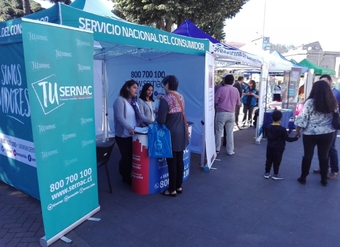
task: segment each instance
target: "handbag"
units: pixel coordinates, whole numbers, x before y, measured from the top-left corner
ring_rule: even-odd
[[[339,130],[340,128],[340,119],[339,112],[333,112],[332,127],[337,130]]]
[[[148,153],[150,158],[173,158],[172,151],[171,134],[169,129],[163,124],[164,125],[161,125],[156,122],[154,122],[154,123],[148,126]]]

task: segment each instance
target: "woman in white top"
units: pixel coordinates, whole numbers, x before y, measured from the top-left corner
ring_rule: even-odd
[[[125,183],[131,184],[131,179],[130,175],[132,168],[132,136],[135,133],[134,128],[135,126],[141,127],[145,124],[152,123],[151,119],[149,119],[140,114],[138,105],[136,101],[136,98],[138,90],[138,83],[133,80],[128,80],[122,87],[119,95],[115,101],[113,106],[114,112],[114,117],[115,139],[120,151],[121,155],[121,159],[119,163],[119,171]]]
[[[334,138],[335,130],[332,125],[333,113],[338,111],[338,103],[334,96],[328,82],[321,80],[314,83],[309,96],[305,103],[302,111],[297,117],[295,121],[297,136],[300,136],[300,131],[303,130],[303,138],[304,154],[301,166],[301,176],[297,179],[301,184],[305,184],[310,168],[314,152],[315,146],[317,146],[318,152],[318,156],[321,178],[321,183],[323,186],[327,186],[328,165],[329,151]]]
[[[155,120],[155,103],[153,98],[153,94],[154,88],[152,84],[148,83],[146,83],[143,87],[141,91],[140,96],[138,100],[138,106],[139,104],[141,114],[150,119],[153,121]]]

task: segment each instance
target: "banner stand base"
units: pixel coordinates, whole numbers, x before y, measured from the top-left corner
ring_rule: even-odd
[[[91,216],[92,216],[100,210],[100,206],[99,206],[87,214],[85,215],[77,221],[72,224],[59,233],[54,236],[48,240],[46,240],[46,236],[40,238],[40,246],[42,247],[46,247],[50,245],[59,239],[63,240],[64,241],[67,243],[71,243],[72,241],[73,240],[69,239],[63,235],[65,234],[72,230],[76,227],[82,223],[86,220],[92,218]],[[66,242],[65,240],[66,239],[71,242]]]
[[[93,221],[97,222],[101,220],[101,218],[89,217],[91,218],[89,218],[86,220]]]
[[[65,236],[63,236],[59,239],[63,241],[65,241],[63,242],[70,244],[68,243],[73,243],[71,242],[73,241]]]
[[[209,172],[211,170],[217,170],[217,168],[211,166],[210,169],[208,165],[206,165],[203,167],[205,172]]]
[[[213,166],[209,167],[206,162],[205,164],[201,163],[200,163],[201,168],[203,168],[205,172],[209,172],[211,170],[217,170],[217,168],[211,167]],[[214,159],[214,161],[221,161],[221,159]]]

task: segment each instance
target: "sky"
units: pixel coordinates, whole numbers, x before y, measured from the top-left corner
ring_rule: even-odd
[[[319,41],[324,51],[340,51],[340,43],[338,38],[339,20],[340,1],[336,0],[329,0],[315,1],[309,0],[249,0],[234,18],[227,20],[224,30],[226,34],[225,40],[228,42],[232,41],[234,42],[247,43],[262,36],[263,33],[265,37],[270,37],[270,42],[276,44],[281,44],[298,46],[312,42]]]

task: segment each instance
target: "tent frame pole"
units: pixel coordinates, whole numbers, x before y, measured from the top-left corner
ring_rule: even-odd
[[[105,57],[102,61],[102,84],[103,102],[102,118],[103,124],[102,122],[103,130],[103,142],[105,142],[109,141],[108,132],[108,122],[107,103],[107,87],[106,68],[106,60]]]

